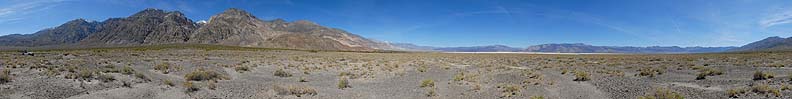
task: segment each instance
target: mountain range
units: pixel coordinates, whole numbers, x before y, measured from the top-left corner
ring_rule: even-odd
[[[726,51],[738,47],[691,47],[665,46],[636,47],[624,46],[596,46],[579,43],[544,44],[531,46],[524,48],[519,48],[502,45],[476,46],[470,47],[442,47],[420,46],[412,44],[399,43],[393,45],[398,47],[411,49],[415,49],[415,51],[430,51],[453,52],[541,52],[564,53],[697,53],[720,52]]]
[[[567,53],[700,53],[734,51],[792,50],[792,38],[771,37],[739,47],[688,47],[666,46],[635,47],[625,46],[596,46],[579,43],[545,44],[531,46],[520,48],[498,45],[462,47],[442,47],[422,46],[406,43],[390,43],[369,39],[335,28],[326,27],[307,20],[300,20],[289,22],[282,19],[262,20],[243,10],[231,8],[210,17],[209,21],[201,21],[195,22],[178,11],[167,11],[149,8],[124,18],[112,18],[102,21],[88,21],[84,19],[77,19],[69,21],[59,26],[42,30],[31,34],[13,34],[0,37],[0,49],[7,48],[25,49],[30,48],[80,48],[171,44],[207,44],[235,46],[319,50],[336,50],[359,51],[389,50],[412,51],[468,52],[544,52]]]
[[[776,36],[774,37],[769,37],[762,40],[747,44],[738,48],[732,49],[728,51],[771,51],[788,50],[792,49],[792,37],[785,38],[781,38],[781,37]]]
[[[111,18],[101,22],[79,19],[73,20],[54,28],[42,30],[32,34],[15,34],[0,37],[0,46],[31,47],[40,47],[44,46],[57,47],[101,47],[170,44],[178,43],[227,45],[249,47],[287,48],[292,49],[370,51],[372,50],[395,50],[389,43],[371,40],[339,29],[325,27],[306,20],[287,22],[282,19],[278,19],[266,21],[259,19],[247,12],[239,9],[232,8],[213,16],[207,22],[194,22],[178,11],[166,11],[158,9],[146,9],[125,18]]]

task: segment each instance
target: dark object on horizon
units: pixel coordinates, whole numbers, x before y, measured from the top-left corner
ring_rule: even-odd
[[[26,50],[21,50],[23,51],[18,51],[22,54],[20,55],[25,55],[34,56],[34,53]]]

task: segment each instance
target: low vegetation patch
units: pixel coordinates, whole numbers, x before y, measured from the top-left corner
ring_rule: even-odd
[[[648,93],[647,95],[643,96],[639,96],[638,99],[684,99],[684,96],[683,96],[679,93],[669,89],[665,88],[658,88],[653,92],[655,93]]]
[[[341,89],[347,88],[351,88],[351,85],[350,87],[349,82],[347,78],[342,76],[342,78],[341,76],[337,85],[338,88]]]
[[[742,88],[731,88],[733,89],[728,89],[727,91],[727,95],[731,98],[737,98],[742,94],[744,94],[748,91]]]
[[[644,67],[646,68],[642,68],[638,70],[639,72],[638,76],[643,76],[654,77],[654,76],[663,74],[665,71],[660,69],[649,67]]]
[[[505,98],[517,96],[521,89],[522,88],[518,85],[508,84],[501,84],[497,86],[498,90],[499,88],[501,92],[502,93],[500,97],[501,98]]]
[[[225,78],[224,76],[216,72],[207,70],[203,68],[200,68],[196,70],[186,74],[185,77],[185,79],[189,81],[190,80],[196,81],[213,80],[220,80]]]
[[[781,96],[781,94],[779,90],[771,87],[769,85],[765,84],[757,84],[753,86],[752,85],[752,89],[751,91],[755,93],[762,94],[773,94],[775,96]]]
[[[150,79],[148,77],[141,73],[135,73],[135,77],[139,78],[144,81],[150,81]]]
[[[283,77],[291,77],[292,75],[291,74],[287,72],[282,69],[279,69],[274,72],[274,76]]]
[[[542,96],[531,96],[530,99],[546,99]]]
[[[699,80],[706,79],[706,76],[711,76],[722,75],[723,73],[724,72],[718,69],[710,68],[700,68],[696,78],[696,80]]]
[[[309,95],[313,96],[318,94],[316,90],[314,88],[307,86],[297,86],[293,85],[291,86],[285,87],[279,86],[275,86],[274,89],[280,95],[294,95],[298,97]]]
[[[435,85],[434,80],[430,79],[426,79],[422,81],[420,87],[434,87]]]
[[[235,67],[235,69],[236,71],[241,73],[244,72],[251,70],[248,68],[250,67],[244,66],[239,66]]]
[[[417,69],[417,71],[422,72],[426,72],[428,69],[428,67],[424,66],[418,66]]]
[[[189,81],[185,81],[183,84],[183,88],[184,87],[186,92],[190,93],[191,92],[197,91],[200,89],[195,85],[193,85],[195,84]]]
[[[163,82],[164,84],[170,86],[174,86],[175,85],[172,81],[168,79],[164,79]]]
[[[589,76],[590,76],[589,74],[584,71],[576,71],[575,73],[575,77],[577,77],[573,80],[576,81],[587,81],[591,79]]]
[[[103,82],[110,82],[116,80],[112,75],[106,74],[98,74],[97,79]]]
[[[126,66],[122,67],[119,71],[121,74],[130,75],[135,73],[135,70],[129,66]]]
[[[154,69],[161,72],[161,73],[166,74],[179,70],[183,69],[179,66],[172,65],[168,63],[161,63],[156,65],[155,65]]]
[[[772,78],[774,78],[774,74],[767,72],[760,71],[756,71],[753,75],[753,80],[764,80]]]

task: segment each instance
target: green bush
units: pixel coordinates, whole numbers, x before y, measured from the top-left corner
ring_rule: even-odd
[[[338,84],[337,85],[339,89],[350,88],[351,86],[350,87],[349,82],[347,78],[342,76],[339,80]]]
[[[435,83],[434,85],[434,80],[430,79],[426,79],[422,81],[420,87],[434,87]]]

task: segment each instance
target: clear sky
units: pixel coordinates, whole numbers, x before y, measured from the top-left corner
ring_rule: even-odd
[[[310,20],[326,26],[342,29],[361,36],[382,41],[412,43],[420,45],[441,46],[471,46],[499,44],[518,47],[549,43],[585,43],[594,45],[621,46],[739,46],[771,36],[792,37],[792,7],[792,1],[786,0],[447,0],[303,0],[126,0],[1,0],[0,5],[0,35],[15,34],[28,34],[43,29],[57,26],[67,21],[79,18],[100,21],[116,17],[125,17],[146,8],[156,8],[174,11],[181,11],[194,21],[204,20],[228,8],[237,8],[245,10],[264,20],[282,18],[288,21],[303,20]]]

